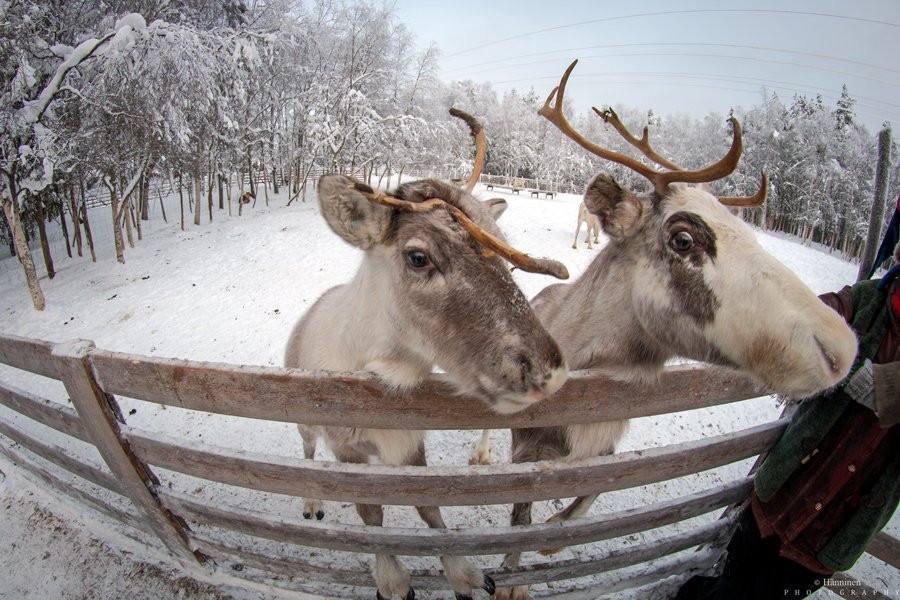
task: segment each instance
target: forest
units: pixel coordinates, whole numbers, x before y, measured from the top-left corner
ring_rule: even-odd
[[[422,45],[389,4],[330,0],[33,0],[0,2],[0,204],[0,239],[22,265],[35,308],[44,307],[31,247],[41,246],[47,276],[53,277],[52,257],[46,243],[47,227],[60,227],[79,249],[90,244],[87,200],[101,193],[111,213],[117,260],[123,262],[152,200],[151,185],[163,183],[191,204],[191,226],[201,227],[234,203],[287,185],[291,201],[304,202],[308,186],[321,172],[341,171],[378,185],[388,176],[408,174],[460,177],[470,169],[472,152],[468,130],[446,112],[453,105],[474,115],[484,124],[489,144],[485,174],[535,179],[555,190],[578,193],[595,173],[606,168],[627,185],[644,186],[631,172],[589,156],[536,113],[550,89],[497,93],[489,83],[465,80],[446,83],[439,78],[440,48]],[[744,156],[738,171],[714,189],[721,195],[753,194],[763,170],[770,178],[769,197],[764,207],[747,211],[745,218],[759,227],[785,232],[858,260],[866,238],[874,190],[878,132],[869,132],[854,116],[854,100],[847,89],[833,107],[819,97],[782,98],[762,88],[757,105],[728,107],[700,119],[616,105],[621,120],[637,135],[647,125],[656,151],[687,168],[708,164],[723,156],[732,138],[727,116],[735,115],[744,128]],[[566,108],[570,121],[591,140],[623,152],[627,146],[617,133],[591,111]],[[898,165],[893,161],[888,199],[898,196]],[[579,99],[602,107],[604,98]],[[895,203],[889,199],[885,209],[886,223]],[[239,182],[238,197],[232,198],[232,182]]]

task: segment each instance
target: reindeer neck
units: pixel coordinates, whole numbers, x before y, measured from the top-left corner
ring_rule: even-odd
[[[341,343],[355,358],[355,368],[373,371],[388,383],[398,387],[411,387],[425,378],[432,370],[433,360],[415,349],[415,333],[402,329],[403,319],[393,311],[394,301],[390,288],[390,274],[382,267],[381,258],[372,252],[367,252],[356,275],[342,290],[343,301],[347,303],[349,317],[340,332]]]
[[[565,286],[567,293],[552,320],[546,322],[550,333],[558,342],[570,369],[594,369],[608,372],[612,376],[622,380],[653,381],[670,354],[641,327],[636,314],[632,296],[635,255],[626,244],[612,242],[603,249],[580,278],[570,286]]]

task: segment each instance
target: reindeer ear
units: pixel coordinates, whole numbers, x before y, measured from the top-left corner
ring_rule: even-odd
[[[336,174],[325,174],[319,179],[318,196],[321,213],[332,230],[349,243],[364,250],[382,242],[385,236],[391,217],[391,209],[369,201],[365,196],[350,188],[355,181],[345,176]]]
[[[608,174],[600,173],[590,182],[585,192],[584,202],[589,212],[598,217],[605,233],[615,239],[626,239],[635,233],[643,222],[647,214],[645,201],[632,192],[623,188]]]
[[[499,219],[509,206],[506,200],[502,198],[492,198],[482,202],[489,210],[492,217],[495,221]]]

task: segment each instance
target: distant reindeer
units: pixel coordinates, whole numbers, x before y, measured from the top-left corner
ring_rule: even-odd
[[[476,395],[498,412],[514,413],[552,394],[565,382],[567,371],[558,347],[541,325],[500,257],[506,258],[522,269],[568,277],[560,263],[528,257],[505,245],[492,215],[503,211],[504,202],[481,203],[469,194],[483,165],[484,139],[477,121],[463,113],[453,113],[468,121],[478,144],[477,166],[466,190],[433,179],[401,185],[390,197],[342,175],[328,174],[319,179],[318,195],[322,216],[337,235],[366,252],[355,278],[324,293],[294,328],[286,347],[285,366],[309,369],[371,371],[400,394],[429,377],[435,364],[444,370],[460,393]],[[364,463],[374,456],[387,465],[426,465],[423,431],[300,426],[306,459],[313,459],[317,437],[322,436],[340,462]],[[399,596],[411,600],[415,597],[408,570],[392,555],[377,554],[373,570],[378,599]],[[442,556],[443,569],[459,600],[470,600],[475,587],[494,593],[494,583],[464,557]],[[357,504],[357,510],[366,525],[381,526],[383,517],[381,505]],[[439,507],[416,507],[428,527],[445,528]],[[306,499],[304,517],[325,516],[318,500]]]
[[[721,179],[736,169],[742,149],[740,125],[733,118],[733,146],[722,160],[706,168],[689,172],[657,155],[649,145],[646,128],[642,141],[630,135],[613,111],[596,111],[633,145],[666,170],[657,171],[632,158],[594,145],[573,129],[562,114],[563,96],[574,62],[538,112],[588,151],[638,172],[653,184],[653,192],[643,197],[621,187],[608,174],[597,175],[585,189],[585,206],[597,216],[610,240],[581,277],[571,285],[557,284],[545,288],[532,301],[535,312],[559,344],[570,369],[597,369],[619,380],[653,384],[667,360],[675,355],[745,370],[772,390],[791,397],[804,397],[835,385],[847,374],[856,353],[856,337],[839,315],[821,302],[795,275],[761,248],[752,231],[725,206],[757,206],[764,201],[767,182],[764,174],[760,190],[753,198],[720,198],[681,183],[701,183]],[[564,458],[575,460],[612,453],[627,427],[627,420],[556,427],[512,429],[512,461],[517,463]],[[560,521],[585,516],[597,495],[579,497],[549,520]],[[511,523],[520,526],[531,522],[531,503],[520,503],[513,506]],[[526,586],[498,590],[497,600],[529,598]],[[520,553],[507,554],[502,565],[513,568],[519,564]]]
[[[579,206],[577,226],[572,246],[573,249],[577,249],[577,239],[583,222],[586,226],[587,230],[585,240],[588,249],[592,249],[592,238],[594,243],[599,243],[600,222],[596,216],[589,212],[583,201]]]

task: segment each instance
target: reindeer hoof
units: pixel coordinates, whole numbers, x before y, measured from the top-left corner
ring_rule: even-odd
[[[304,511],[303,514],[304,519],[310,520],[312,518],[312,514],[310,512]]]
[[[470,457],[468,461],[469,465],[490,465],[490,453],[489,451],[485,453],[479,452],[474,452]]]
[[[324,518],[325,514],[323,510],[318,510],[315,515],[317,520],[321,520]]]
[[[489,594],[489,595],[493,596],[496,590],[496,585],[494,581],[490,576],[484,575],[484,583],[481,588]]]
[[[414,589],[411,586],[403,600],[415,600],[416,597]],[[380,593],[380,591],[376,590],[376,600],[390,600],[383,597]]]
[[[495,595],[492,596],[493,600],[531,600],[527,586],[516,586],[512,588],[501,588],[497,590]]]

